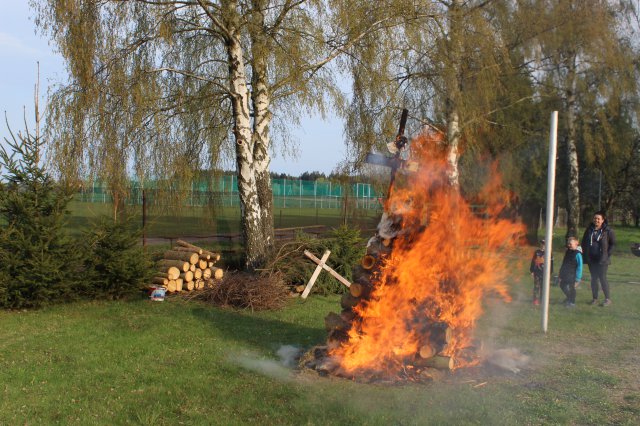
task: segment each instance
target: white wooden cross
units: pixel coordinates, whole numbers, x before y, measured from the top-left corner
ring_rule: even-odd
[[[304,254],[317,264],[318,264],[310,279],[301,296],[303,299],[307,297],[311,290],[322,269],[324,269],[346,286],[350,288],[351,283],[326,264],[326,262],[331,252],[328,250],[325,251],[321,259],[320,259],[305,249]]]

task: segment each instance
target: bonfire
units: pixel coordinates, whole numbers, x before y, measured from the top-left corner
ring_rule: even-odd
[[[412,141],[411,156],[420,166],[417,172],[409,174],[398,180],[392,189],[376,234],[368,243],[367,255],[354,275],[356,280],[342,300],[342,314],[329,314],[325,320],[329,334],[327,345],[316,349],[307,365],[320,371],[352,378],[389,379],[414,379],[433,368],[452,370],[477,364],[480,359],[480,343],[474,339],[474,328],[483,311],[483,298],[491,292],[507,302],[511,300],[506,285],[508,273],[508,254],[521,243],[524,228],[507,217],[504,213],[512,194],[502,188],[500,177],[493,166],[490,178],[473,204],[482,204],[482,209],[476,209],[448,184],[447,163],[442,142],[437,134],[427,133]]]

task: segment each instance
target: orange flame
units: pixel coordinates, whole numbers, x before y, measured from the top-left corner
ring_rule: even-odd
[[[472,334],[476,321],[482,313],[482,299],[487,292],[495,292],[506,301],[511,301],[505,283],[508,273],[506,253],[518,245],[524,230],[522,226],[500,216],[509,198],[509,193],[501,188],[501,182],[494,167],[492,171],[493,176],[480,195],[484,209],[480,214],[454,190],[448,184],[445,153],[437,136],[426,134],[412,142],[412,156],[420,161],[420,170],[408,177],[406,183],[393,190],[387,206],[388,211],[402,216],[402,230],[396,238],[392,254],[385,259],[379,274],[374,276],[374,289],[370,299],[354,308],[361,318],[350,328],[348,341],[329,352],[340,363],[341,371],[347,374],[362,374],[373,373],[396,377],[416,354],[420,347],[429,342],[430,324],[445,323],[452,332],[452,338],[442,351],[442,355],[453,357],[456,368],[474,362],[458,356],[462,350],[472,344]]]

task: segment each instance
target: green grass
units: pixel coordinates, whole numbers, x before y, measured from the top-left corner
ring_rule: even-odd
[[[271,363],[279,346],[286,344],[308,347],[324,342],[323,316],[339,309],[338,297],[311,296],[306,302],[293,298],[289,306],[277,312],[240,312],[172,299],[159,303],[143,300],[107,303],[85,303],[51,307],[38,311],[0,312],[0,424],[258,424],[377,425],[400,424],[638,424],[640,417],[640,326],[640,258],[629,255],[617,256],[610,270],[613,305],[607,308],[587,306],[591,296],[585,284],[578,291],[578,307],[570,311],[560,306],[561,290],[552,287],[548,334],[540,332],[540,310],[530,304],[531,283],[528,274],[528,260],[514,262],[511,304],[489,299],[477,333],[489,348],[516,347],[531,357],[531,364],[518,374],[487,369],[461,370],[434,383],[391,386],[358,383],[280,368]]]

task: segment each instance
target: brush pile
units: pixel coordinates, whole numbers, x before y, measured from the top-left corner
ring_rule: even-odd
[[[231,307],[255,311],[279,309],[284,306],[289,297],[289,290],[287,286],[278,274],[266,275],[258,275],[242,272],[227,274],[216,286],[206,287],[203,291],[184,295],[189,300],[199,300],[219,306]]]

